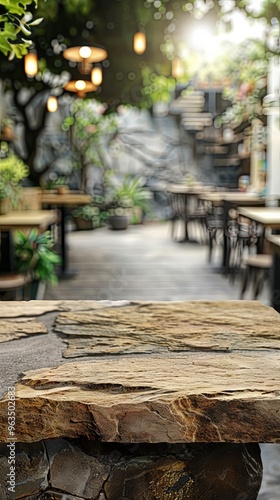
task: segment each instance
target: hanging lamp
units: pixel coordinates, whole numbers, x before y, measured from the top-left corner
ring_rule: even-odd
[[[146,35],[144,31],[139,31],[135,33],[133,39],[133,48],[134,52],[138,55],[142,55],[146,50]]]
[[[91,71],[91,82],[98,87],[99,86],[101,85],[103,78],[102,72],[102,68],[99,66],[95,66]]]
[[[97,91],[97,87],[92,82],[85,80],[70,80],[64,87],[65,91],[73,92],[77,93],[78,97],[85,97],[86,93],[91,92]]]
[[[73,62],[81,63],[81,72],[86,74],[89,73],[93,63],[100,62],[107,58],[107,51],[101,47],[95,46],[75,46],[64,50],[63,54],[64,58]]]
[[[47,102],[47,108],[49,112],[53,112],[57,111],[58,108],[58,104],[57,97],[53,96],[49,96]]]
[[[26,75],[30,78],[34,78],[38,72],[38,61],[37,54],[34,52],[30,52],[24,56],[24,70]]]

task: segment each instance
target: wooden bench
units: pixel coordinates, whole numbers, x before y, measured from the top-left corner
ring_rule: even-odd
[[[262,468],[258,443],[280,443],[280,381],[278,376],[280,363],[280,316],[275,310],[255,301],[235,301],[151,302],[37,301],[26,303],[14,302],[12,307],[7,303],[0,303],[0,322],[8,322],[11,338],[16,339],[19,330],[21,334],[33,324],[33,335],[21,340],[32,353],[30,359],[16,358],[9,371],[9,380],[4,372],[4,387],[15,383],[16,405],[16,440],[23,443],[28,456],[34,454],[34,444],[43,441],[53,464],[62,463],[61,467],[50,465],[49,484],[42,482],[44,494],[51,495],[51,487],[84,499],[89,478],[85,479],[79,464],[81,460],[91,460],[91,470],[94,475],[94,498],[119,499],[205,499],[234,500],[241,498],[256,499],[261,484]],[[0,441],[8,444],[7,409],[7,393],[0,402]],[[13,340],[10,351],[6,335],[5,356],[0,361],[12,356],[18,340]],[[66,481],[66,464],[71,464],[71,478]],[[33,342],[36,331],[41,334]],[[26,373],[17,381],[22,372]]]

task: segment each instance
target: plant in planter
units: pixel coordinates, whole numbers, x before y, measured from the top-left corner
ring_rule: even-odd
[[[110,214],[109,214],[108,210],[104,209],[100,206],[88,205],[84,205],[86,206],[76,208],[72,212],[73,217],[76,223],[77,229],[82,230],[88,230],[96,228],[101,227],[107,223],[108,218]]]
[[[53,249],[54,243],[50,231],[47,231],[41,234],[35,228],[28,233],[28,235],[18,230],[15,236],[15,263],[17,272],[25,274],[31,274],[33,288],[35,289],[39,286],[44,289],[47,283],[54,285],[58,283],[55,267],[61,263],[61,257],[54,252]],[[38,293],[31,289],[31,298],[40,298]]]
[[[1,123],[1,127],[0,131],[1,139],[4,141],[11,141],[15,139],[14,128],[13,130],[14,123],[12,119],[10,117],[6,116],[2,119]],[[1,96],[2,98],[4,97],[2,96]]]
[[[142,222],[144,216],[151,213],[150,201],[151,197],[151,193],[146,189],[143,186],[141,177],[134,177],[127,175],[124,179],[122,184],[116,187],[112,194],[113,201],[112,205],[111,214],[109,221],[110,225],[114,226],[115,222],[118,225],[117,229],[125,229],[129,222],[133,224],[140,223]],[[126,224],[125,223],[125,218],[127,219]],[[119,227],[120,225],[126,227]]]
[[[45,183],[43,186],[44,191],[45,190],[52,190],[56,191],[58,194],[64,194],[68,192],[69,192],[69,188],[68,183],[69,185],[69,179],[64,176],[57,176],[54,178],[49,178]]]
[[[20,198],[20,194],[21,190],[20,182],[28,175],[28,168],[20,158],[13,154],[10,154],[4,158],[1,158],[0,163],[0,213],[6,213],[12,207],[16,206]]]

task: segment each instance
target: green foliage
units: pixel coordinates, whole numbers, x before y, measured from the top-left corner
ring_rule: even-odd
[[[20,158],[13,154],[9,154],[6,158],[0,158],[0,199],[9,198],[13,204],[18,198],[19,192],[19,184],[21,180],[28,176],[29,171],[28,168]]]
[[[28,48],[32,42],[24,37],[29,37],[32,33],[32,27],[40,23],[42,19],[33,20],[33,14],[28,9],[38,5],[38,0],[21,0],[20,2],[16,0],[2,0],[1,4],[0,25],[0,50],[5,56],[9,56],[10,61],[13,57],[20,58],[27,54]]]
[[[84,205],[86,206],[76,208],[72,211],[72,215],[75,217],[79,217],[87,221],[92,221],[94,229],[102,226],[106,224],[109,216],[110,214],[108,210],[104,209],[101,207],[90,205]]]
[[[47,283],[56,284],[58,280],[55,271],[55,266],[61,263],[61,258],[53,250],[54,243],[50,231],[47,231],[41,234],[36,229],[32,229],[28,235],[18,230],[15,236],[15,249],[16,265],[17,271],[24,274],[28,273],[32,274],[33,279],[38,279]]]
[[[102,150],[105,146],[104,142],[107,137],[115,132],[117,128],[117,122],[114,114],[105,115],[106,107],[93,99],[75,99],[71,108],[71,115],[67,116],[62,125],[62,130],[71,132],[72,147],[74,155],[73,159],[75,168],[83,168],[90,165],[102,166]]]
[[[146,189],[142,185],[142,181],[141,177],[133,177],[129,175],[126,175],[121,185],[116,187],[113,194],[116,201],[118,207],[125,208],[138,207],[142,209],[145,214],[150,213],[151,209],[150,205],[151,193]]]
[[[222,123],[228,123],[232,121],[240,122],[246,119],[251,121],[255,118],[260,118],[263,114],[262,102],[263,98],[266,94],[266,88],[269,60],[265,44],[257,40],[247,42],[240,44],[231,50],[230,56],[225,62],[224,73],[230,82],[230,85],[225,88],[224,93],[224,97],[232,102],[232,106],[227,109],[222,118]]]
[[[80,174],[80,189],[85,190],[85,174],[87,166],[98,166],[103,172],[103,182],[105,182],[111,170],[106,163],[105,157],[105,153],[110,141],[117,129],[117,122],[116,115],[112,113],[107,115],[104,114],[108,107],[93,99],[75,99],[73,102],[70,115],[66,117],[62,125],[62,131],[70,131],[71,136],[72,156],[72,162],[73,168],[79,170]]]
[[[59,187],[66,186],[68,185],[68,179],[64,176],[57,176],[57,178],[55,179],[49,178],[45,183],[43,186],[43,189],[47,190],[51,190],[55,189]]]
[[[171,101],[171,93],[175,90],[176,82],[174,78],[154,73],[147,65],[142,71],[143,85],[142,92],[144,99],[143,103],[143,107],[151,107],[155,103],[159,102],[163,102],[167,103]]]

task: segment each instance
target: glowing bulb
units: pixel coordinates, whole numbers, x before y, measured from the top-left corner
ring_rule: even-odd
[[[133,48],[135,53],[139,55],[141,55],[145,52],[146,48],[146,37],[145,33],[141,32],[136,32],[138,33],[135,33],[133,41]]]
[[[75,84],[75,88],[79,91],[81,91],[85,89],[86,87],[86,85],[85,81],[81,80],[78,80]]]
[[[91,80],[94,85],[99,86],[101,85],[102,81],[102,68],[97,66],[98,67],[94,67],[91,72]]]
[[[90,57],[92,52],[92,51],[89,46],[84,46],[80,48],[79,53],[80,57],[83,57],[81,58],[86,59]]]
[[[26,55],[24,59],[24,70],[27,76],[30,77],[34,77],[38,72],[38,62],[37,55],[34,53],[30,53]]]
[[[57,98],[54,96],[50,96],[47,101],[47,108],[49,112],[55,112],[57,110],[58,106]]]

